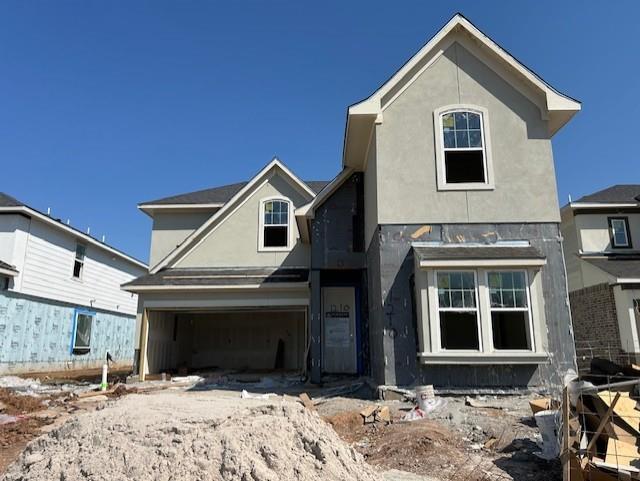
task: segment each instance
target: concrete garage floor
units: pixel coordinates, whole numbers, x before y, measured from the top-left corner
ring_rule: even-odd
[[[534,440],[537,430],[532,422],[527,395],[475,399],[473,404],[484,403],[485,407],[470,407],[464,397],[446,397],[444,404],[426,420],[408,423],[399,421],[413,405],[402,401],[376,401],[369,398],[372,393],[366,384],[355,381],[351,385],[361,388],[351,394],[335,395],[340,386],[308,390],[315,403],[316,414],[305,410],[295,396],[306,388],[301,385],[293,386],[265,399],[242,398],[241,389],[234,386],[219,386],[171,389],[83,403],[83,409],[65,414],[68,418],[47,429],[52,432],[32,442],[4,479],[60,479],[60,474],[47,478],[47,468],[53,476],[57,465],[67,470],[66,479],[120,479],[107,473],[133,474],[137,479],[167,479],[161,473],[186,479],[238,479],[241,471],[256,461],[251,454],[260,452],[259,460],[270,459],[279,474],[292,462],[284,453],[296,452],[292,445],[304,446],[295,459],[315,453],[310,464],[295,477],[273,477],[269,470],[252,474],[253,480],[288,479],[320,479],[385,479],[389,481],[476,480],[561,480],[560,462],[543,462],[532,453],[537,450]],[[359,412],[370,404],[389,406],[393,422],[364,425]],[[226,421],[237,428],[232,432],[220,431],[222,438],[210,437]],[[247,383],[245,390],[256,395],[262,390]],[[260,429],[266,426],[269,433],[260,445]],[[337,447],[340,454],[335,456],[333,448],[325,452],[322,443]],[[208,460],[198,454],[198,450],[215,454]],[[287,409],[285,415],[260,409]],[[76,436],[72,449],[64,443]],[[141,459],[135,460],[135,452],[144,454]],[[265,455],[265,446],[273,451]],[[87,457],[78,455],[85,450]]]

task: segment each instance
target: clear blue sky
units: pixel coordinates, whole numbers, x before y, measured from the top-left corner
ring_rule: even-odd
[[[583,110],[553,139],[561,203],[614,183],[640,183],[640,154],[633,147],[639,135],[633,120],[640,118],[638,32],[640,2],[495,2],[287,1],[51,1],[4,0],[0,6],[0,189],[39,209],[47,210],[84,230],[89,226],[96,237],[106,234],[108,242],[145,261],[148,257],[151,220],[136,209],[137,202],[247,179],[276,154],[304,179],[332,179],[340,167],[346,107],[370,94],[431,37],[458,10],[552,85],[583,102]]]

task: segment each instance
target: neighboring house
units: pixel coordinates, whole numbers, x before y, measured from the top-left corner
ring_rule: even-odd
[[[139,295],[140,375],[182,368],[307,369],[313,381],[320,381],[324,373],[369,374],[380,384],[428,383],[443,386],[495,386],[558,385],[562,374],[575,364],[559,225],[560,221],[551,137],[581,108],[578,102],[558,92],[486,36],[461,15],[456,15],[408,62],[367,99],[348,108],[342,172],[328,184],[303,182],[276,158],[248,182],[143,203],[138,207],[153,218],[150,274],[123,286]]]
[[[616,185],[569,203],[562,208],[562,230],[575,337],[579,365],[583,369],[588,368],[590,358],[601,357],[622,363],[637,362],[640,348],[640,185]]]
[[[148,269],[146,265],[104,243],[28,206],[8,195],[0,192],[0,373],[17,373],[92,368],[103,365],[107,351],[122,366],[131,365],[133,360],[137,296],[120,289],[120,284],[146,273]]]

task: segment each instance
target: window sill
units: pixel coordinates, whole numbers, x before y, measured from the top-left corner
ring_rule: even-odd
[[[258,252],[289,252],[293,249],[289,247],[262,247],[258,249]]]
[[[545,353],[524,352],[520,353],[512,352],[496,353],[452,353],[448,352],[434,353],[423,352],[417,354],[421,364],[438,365],[454,364],[461,365],[485,365],[508,364],[545,364],[549,362],[549,355]]]
[[[463,183],[458,183],[454,184],[438,184],[438,191],[482,191],[495,190],[495,186],[491,184],[464,183]]]

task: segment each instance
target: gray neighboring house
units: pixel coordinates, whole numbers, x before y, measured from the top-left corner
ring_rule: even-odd
[[[570,203],[562,208],[562,230],[568,275],[569,290],[579,367],[587,370],[591,357],[600,357],[622,363],[637,362],[640,350],[640,184],[630,185],[614,185]]]
[[[371,375],[377,383],[387,385],[432,384],[449,387],[556,386],[567,369],[576,367],[567,294],[551,138],[580,110],[580,103],[556,90],[458,14],[367,99],[348,107],[341,172],[328,184],[302,181],[276,158],[248,182],[141,203],[139,208],[153,218],[150,274],[122,286],[139,295],[138,332],[141,376],[182,368],[230,368],[304,370],[316,383],[327,373]]]

